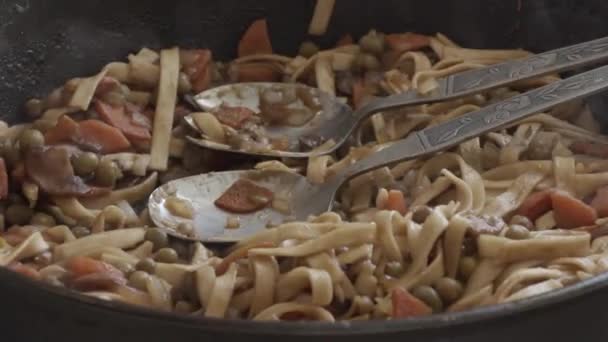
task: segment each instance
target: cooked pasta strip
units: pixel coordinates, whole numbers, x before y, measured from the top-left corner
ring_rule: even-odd
[[[329,24],[330,19],[332,15],[335,4],[335,0],[317,0],[312,19],[309,26],[308,33],[312,35],[323,35],[326,31]]]
[[[154,170],[166,171],[169,155],[169,143],[170,139],[177,93],[177,86],[179,70],[179,52],[178,48],[161,51],[160,63],[161,63],[160,81],[153,127],[153,134],[150,154],[151,158],[150,163],[150,168]]]

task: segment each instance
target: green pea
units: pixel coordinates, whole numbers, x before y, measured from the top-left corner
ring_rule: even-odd
[[[384,50],[385,45],[384,38],[384,34],[379,34],[375,31],[371,31],[363,37],[358,41],[362,51],[372,54],[376,55],[380,55]]]
[[[404,272],[404,268],[401,262],[393,261],[395,262],[390,262],[386,264],[386,266],[385,273],[390,276],[395,278],[400,277],[403,273]]]
[[[314,43],[310,41],[304,41],[300,46],[299,51],[299,55],[300,55],[306,58],[309,58],[319,52],[319,47]]]
[[[412,295],[419,299],[432,308],[434,313],[441,312],[443,309],[443,303],[437,292],[432,287],[428,286],[418,286],[412,291]]]
[[[130,275],[128,280],[131,287],[144,291],[147,291],[147,283],[150,275],[148,273],[141,271],[135,271]]]
[[[34,225],[51,227],[56,225],[56,221],[54,217],[50,215],[43,213],[38,212],[40,213],[35,213],[32,217],[30,221],[30,224]]]
[[[526,239],[529,237],[530,233],[528,229],[522,225],[512,224],[506,229],[508,229],[505,235],[507,238],[515,240],[521,240]]]
[[[431,209],[430,208],[426,206],[421,206],[423,207],[417,207],[414,211],[412,216],[412,220],[417,223],[422,224],[427,218],[430,214],[431,213]]]
[[[154,250],[158,250],[167,246],[168,246],[169,242],[167,234],[161,230],[157,228],[147,229],[145,236],[145,240],[152,242],[154,246]]]
[[[34,118],[38,118],[42,113],[43,109],[43,102],[39,99],[34,98],[29,100],[28,100],[25,105],[25,110],[28,115],[29,116],[34,119]]]
[[[365,53],[360,53],[355,59],[353,63],[353,67],[354,71],[361,72],[367,70],[376,70],[380,69],[381,65],[377,57],[373,55]]]
[[[13,204],[8,207],[5,214],[7,219],[9,223],[16,225],[24,225],[28,223],[34,214],[33,209],[28,206],[19,204]]]
[[[85,176],[90,174],[94,172],[97,168],[99,161],[97,154],[90,152],[84,152],[72,157],[72,165],[76,174],[81,176]]]
[[[26,129],[21,135],[19,141],[19,145],[22,152],[26,152],[32,149],[32,148],[39,147],[44,145],[44,136],[39,130],[33,129]]]
[[[189,236],[193,233],[193,228],[192,224],[191,224],[183,222],[181,224],[180,222],[176,228],[177,232],[184,235]]]
[[[520,225],[528,229],[528,230],[532,230],[534,228],[534,224],[532,223],[530,219],[525,216],[519,215],[515,215],[510,219],[509,224],[512,225]]]
[[[473,257],[468,256],[461,258],[461,259],[459,263],[459,272],[462,278],[466,280],[472,275],[475,270],[477,266],[477,260]]]
[[[101,186],[113,187],[118,179],[118,175],[117,168],[113,162],[108,160],[100,160],[95,171],[95,182]]]
[[[462,295],[464,290],[462,284],[457,280],[447,277],[445,277],[438,280],[435,285],[435,289],[439,295],[445,303],[452,303],[458,300]]]
[[[150,274],[154,274],[156,269],[156,263],[153,259],[149,258],[146,258],[141,260],[135,265],[136,269],[142,271],[146,272]]]
[[[155,257],[156,261],[164,263],[173,263],[177,262],[179,258],[177,253],[174,249],[170,248],[162,248],[156,253]]]

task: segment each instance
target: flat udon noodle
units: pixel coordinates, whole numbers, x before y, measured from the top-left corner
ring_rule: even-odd
[[[544,268],[528,268],[526,269],[518,270],[505,279],[497,288],[494,295],[499,303],[505,301],[518,287],[523,287],[532,282],[541,282],[546,280],[559,278],[563,276],[563,272],[558,270],[552,270]]]
[[[458,152],[466,163],[478,172],[481,172],[483,168],[483,156],[479,137],[478,137],[460,144],[458,147]]]
[[[305,267],[297,267],[287,273],[280,276],[277,283],[277,288],[276,297],[278,302],[285,302],[296,297],[299,293],[305,289],[310,289],[311,295],[311,303],[318,306],[325,306],[330,304],[333,298],[333,287],[332,280],[327,271]]]
[[[250,306],[249,317],[253,317],[263,310],[269,307],[274,303],[275,293],[275,287],[277,284],[277,277],[280,272],[276,261],[274,258],[266,256],[256,256],[250,258],[250,263],[254,276],[254,290],[251,304]]]
[[[436,245],[438,239],[448,226],[450,217],[454,215],[458,205],[454,203],[434,208],[421,226],[410,219],[405,222],[407,229],[408,246],[410,246],[411,250],[410,254],[412,262],[405,274],[398,279],[393,286],[397,286],[401,285],[407,287],[413,286],[419,276],[426,268],[430,253]],[[443,274],[443,263],[440,268]]]
[[[288,313],[298,313],[312,319],[321,321],[334,322],[335,320],[331,313],[321,307],[310,304],[305,304],[294,302],[289,302],[285,303],[278,303],[266,309],[253,318],[255,320],[280,320],[281,316]]]
[[[490,200],[486,205],[482,211],[482,214],[491,216],[502,217],[510,213],[519,207],[527,197],[534,189],[537,184],[545,177],[545,174],[538,172],[527,172],[517,178],[507,190],[503,193]]]
[[[518,126],[510,142],[500,152],[499,159],[499,163],[503,165],[519,161],[521,154],[526,151],[530,143],[541,127],[541,124],[535,123],[531,124],[523,124]]]
[[[35,232],[26,239],[15,248],[4,248],[0,249],[0,266],[5,266],[15,262],[17,262],[27,258],[35,256],[47,251],[52,247],[45,241],[40,232]]]
[[[468,281],[464,293],[464,297],[473,293],[487,286],[491,286],[494,281],[501,273],[504,269],[504,264],[500,262],[500,260],[489,259],[482,259],[479,263],[470,277]]]
[[[457,166],[460,170],[460,178],[463,182],[457,180],[458,177],[446,178],[450,183],[454,182],[458,190],[458,196],[459,200],[466,200],[470,202],[470,207],[462,210],[472,210],[474,213],[480,211],[483,207],[485,199],[485,190],[482,179],[478,172],[469,166],[458,154],[452,153],[444,153],[428,160],[418,171],[416,184],[422,185],[425,178],[429,179],[444,171],[442,169],[449,169]],[[415,200],[413,205],[419,205],[428,203],[434,197],[424,199],[424,203],[419,200],[420,197]],[[448,188],[446,188],[435,195],[438,195]],[[467,204],[465,201],[461,205]]]
[[[375,241],[376,227],[375,223],[341,223],[337,228],[320,236],[315,240],[309,240],[295,246],[289,247],[263,248],[254,248],[249,251],[250,255],[267,255],[274,256],[297,257],[307,256],[331,249],[337,248],[344,245],[358,245]]]
[[[461,256],[464,238],[469,226],[469,220],[456,213],[450,220],[444,236],[443,247],[445,259],[445,267],[446,275],[455,279],[458,273],[458,269]]]

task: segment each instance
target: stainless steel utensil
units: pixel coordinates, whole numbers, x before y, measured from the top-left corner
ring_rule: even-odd
[[[269,137],[288,137],[292,146],[297,146],[299,138],[309,135],[316,135],[327,141],[331,139],[336,143],[331,147],[322,151],[315,151],[314,154],[331,153],[342,145],[363,120],[376,113],[400,107],[438,102],[478,93],[520,81],[548,74],[576,68],[587,64],[598,63],[608,60],[608,37],[606,37],[534,55],[524,59],[505,62],[484,68],[471,70],[449,76],[438,80],[439,86],[431,95],[421,95],[414,90],[399,94],[377,99],[354,111],[350,107],[315,89],[311,89],[323,105],[323,110],[308,123],[300,127],[278,126],[267,127]],[[224,103],[233,106],[245,106],[257,110],[256,104],[258,101],[256,93],[250,90],[258,87],[265,88],[272,87],[284,89],[301,85],[285,83],[237,83],[208,90],[193,98],[202,110],[209,110]],[[192,143],[211,149],[252,155],[297,158],[306,158],[311,156],[312,152],[270,150],[266,151],[250,151],[235,149],[228,145],[216,143],[209,140],[192,137],[187,137]],[[186,117],[186,121],[194,128],[198,130],[191,117]]]
[[[608,65],[595,69],[516,96],[504,101],[490,105],[478,111],[469,113],[438,125],[418,131],[349,166],[323,184],[312,184],[303,176],[286,172],[261,173],[254,171],[236,171],[205,174],[176,180],[163,185],[152,194],[149,201],[149,210],[152,220],[159,226],[174,227],[182,221],[192,224],[199,239],[208,242],[235,242],[265,228],[269,222],[276,224],[287,218],[303,220],[312,215],[316,215],[331,209],[335,195],[342,185],[351,178],[376,168],[442,151],[467,140],[509,124],[567,101],[594,94],[608,88]],[[269,208],[252,214],[244,215],[231,214],[214,206],[213,202],[238,178],[252,176],[275,193],[280,192],[289,196],[290,214],[284,214]],[[164,206],[167,195],[173,195],[191,202],[196,213],[192,221],[178,218],[170,215]],[[240,216],[241,228],[235,229],[224,229],[227,219],[232,216]]]

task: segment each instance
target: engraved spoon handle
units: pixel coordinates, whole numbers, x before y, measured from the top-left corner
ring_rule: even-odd
[[[585,65],[595,63],[597,64],[608,60],[608,37],[581,43],[534,55],[527,58],[500,63],[483,68],[470,70],[448,76],[437,80],[439,84],[438,90],[434,94],[426,95],[419,95],[415,90],[375,100],[365,105],[356,112],[357,118],[361,120],[375,113],[403,106],[436,102],[464,96],[507,85],[519,81],[572,69]]]
[[[409,135],[406,139],[400,140],[362,160],[349,166],[340,174],[336,178],[336,182],[341,183],[353,177],[379,167],[441,151],[490,131],[498,129],[513,122],[543,111],[559,104],[579,98],[592,95],[608,88],[608,66],[603,66],[513,97],[504,101],[487,106],[477,111],[468,113],[438,125],[430,127]]]

